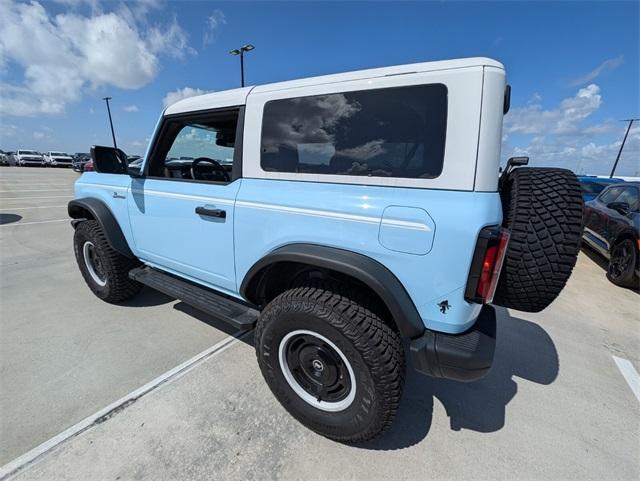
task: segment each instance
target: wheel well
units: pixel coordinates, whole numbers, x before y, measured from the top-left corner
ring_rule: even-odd
[[[68,210],[69,216],[75,219],[79,219],[84,218],[90,220],[95,220],[94,215],[87,209],[81,206],[75,205],[71,205]]]
[[[247,298],[256,305],[263,306],[267,304],[284,291],[301,285],[311,279],[331,279],[354,287],[370,297],[377,314],[397,333],[401,332],[390,311],[380,296],[371,288],[361,281],[349,275],[330,269],[297,262],[282,261],[271,264],[265,267],[254,276],[247,288],[246,293]]]
[[[612,244],[611,247],[615,246],[616,245],[622,241],[626,239],[630,239],[634,242],[638,242],[636,237],[630,232],[624,232],[618,236]]]

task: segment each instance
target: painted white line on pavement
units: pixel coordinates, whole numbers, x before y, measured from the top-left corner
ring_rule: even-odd
[[[35,209],[51,208],[62,207],[68,207],[66,206],[68,205],[65,204],[61,205],[42,206],[24,207],[9,207],[4,210],[16,210]],[[1,206],[0,209],[2,209]]]
[[[614,361],[619,369],[636,398],[640,401],[640,376],[633,365],[629,360],[613,356],[612,355]]]
[[[122,409],[133,403],[138,399],[166,383],[175,379],[189,371],[209,358],[222,352],[236,343],[252,331],[247,331],[226,338],[181,364],[159,376],[153,380],[79,422],[12,461],[0,467],[0,480],[26,467],[41,456],[65,441],[83,432],[95,424],[105,421]]]
[[[69,187],[65,189],[41,189],[13,190],[0,190],[0,193],[10,193],[31,192],[57,192],[68,191],[72,190],[72,187]]]
[[[42,197],[21,197],[5,198],[1,198],[0,196],[0,203],[1,201],[10,200],[22,200],[39,199],[60,198],[71,198],[71,196],[44,196]]]
[[[0,183],[6,183],[3,187],[16,186],[33,186],[56,187],[60,187],[65,186],[70,188],[74,185],[72,182],[68,183],[36,183],[28,181],[24,182],[20,181],[8,181],[0,179]]]
[[[63,222],[69,222],[72,220],[69,218],[66,219],[54,220],[41,221],[25,222],[24,223],[20,222],[16,222],[0,225],[0,227],[20,226],[38,224],[52,223]]]

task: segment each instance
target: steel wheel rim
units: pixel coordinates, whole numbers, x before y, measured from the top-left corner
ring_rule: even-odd
[[[93,243],[89,241],[86,241],[83,246],[83,257],[88,271],[93,281],[103,288],[107,282],[106,274],[104,272],[104,267],[101,259]]]
[[[308,404],[323,411],[332,412],[337,412],[345,410],[353,403],[356,393],[355,375],[350,363],[340,349],[329,339],[315,332],[307,330],[296,330],[287,334],[281,341],[279,347],[279,359],[280,367],[286,381],[296,394]],[[310,388],[317,387],[318,382],[325,390],[318,395],[318,391]],[[313,377],[316,377],[316,383],[311,382]],[[314,357],[313,350],[317,348],[317,352]],[[299,359],[290,358],[297,355]],[[324,394],[325,400],[321,399]],[[315,344],[310,341],[315,340]]]

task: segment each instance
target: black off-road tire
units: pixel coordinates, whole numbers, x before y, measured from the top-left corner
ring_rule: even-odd
[[[312,283],[286,291],[270,302],[262,312],[255,331],[255,340],[257,359],[264,378],[275,396],[285,409],[300,422],[312,430],[331,439],[347,443],[355,443],[367,441],[383,433],[391,424],[397,412],[404,382],[405,366],[403,347],[398,333],[385,323],[365,294],[358,289],[337,282],[316,280]],[[355,397],[349,406],[338,412],[327,412],[311,404],[298,395],[286,380],[279,356],[280,343],[287,335],[299,330],[308,330],[326,337],[340,349],[353,369],[355,380]]]
[[[510,238],[493,304],[528,312],[539,312],[548,306],[560,293],[569,278],[578,256],[583,228],[583,211],[584,207],[580,185],[575,175],[570,170],[553,168],[523,168],[513,170],[502,186],[501,193],[504,218],[503,225],[510,230]]]
[[[75,230],[74,239],[74,251],[79,268],[86,283],[96,296],[105,301],[111,303],[122,302],[135,296],[142,289],[142,284],[129,278],[128,274],[130,270],[140,265],[139,260],[126,257],[114,250],[109,243],[98,222],[94,220],[87,220],[78,224]],[[106,283],[103,287],[95,281],[89,271],[84,257],[83,246],[87,241],[92,243],[97,254],[100,258],[104,272]]]

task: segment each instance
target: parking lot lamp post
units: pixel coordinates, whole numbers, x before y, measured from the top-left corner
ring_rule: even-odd
[[[113,141],[114,148],[117,148],[116,140],[114,130],[110,108],[109,101],[113,98],[109,97],[106,97],[102,99],[105,100],[107,107],[110,125]]]
[[[640,119],[636,118],[631,118],[633,119],[626,119],[622,121],[629,122],[629,123],[621,145],[615,161],[609,178],[613,178],[616,169],[624,146],[628,135],[634,121],[640,120]]]
[[[247,44],[238,49],[234,49],[229,52],[232,55],[240,55],[241,77],[241,86],[244,87],[244,53],[253,50],[255,47],[251,44]]]

